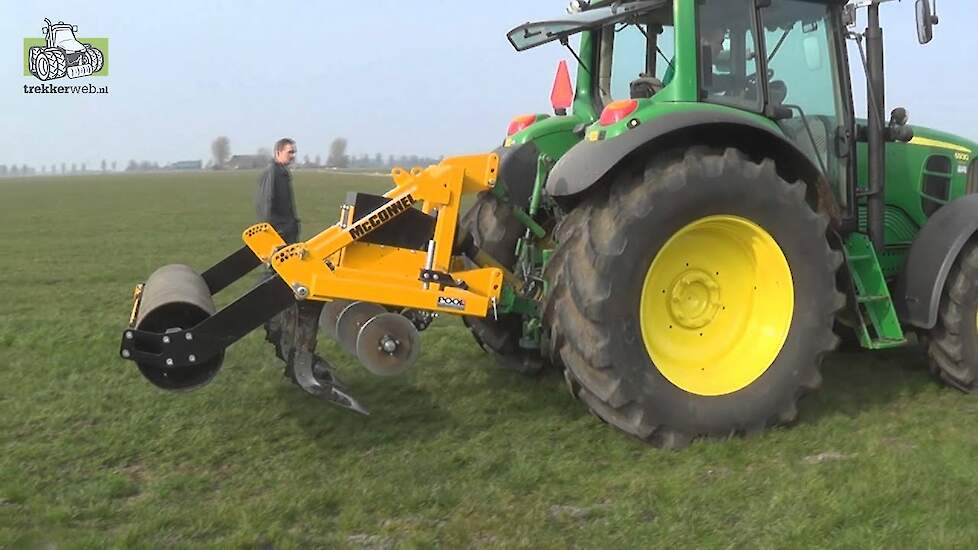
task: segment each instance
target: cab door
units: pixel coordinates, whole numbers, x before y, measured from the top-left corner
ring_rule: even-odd
[[[850,206],[854,176],[853,108],[840,7],[828,3],[797,0],[778,0],[759,10],[764,57],[761,61],[766,70],[767,96],[766,114],[775,119],[785,134],[820,167],[835,191],[841,205]]]

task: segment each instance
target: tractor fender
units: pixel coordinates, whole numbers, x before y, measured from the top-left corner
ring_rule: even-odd
[[[570,197],[586,191],[600,182],[617,167],[643,152],[656,147],[667,148],[688,144],[693,144],[723,147],[735,145],[749,155],[772,157],[788,178],[797,178],[818,186],[820,202],[827,196],[834,205],[834,198],[820,170],[809,157],[788,139],[765,126],[740,114],[713,110],[701,110],[660,116],[642,124],[613,139],[605,141],[582,141],[570,149],[554,166],[547,180],[547,193],[556,198]]]
[[[903,270],[898,281],[895,294],[895,305],[902,322],[928,330],[936,326],[942,293],[952,267],[964,246],[978,231],[978,194],[972,194],[955,200],[935,212],[918,234],[911,247]]]

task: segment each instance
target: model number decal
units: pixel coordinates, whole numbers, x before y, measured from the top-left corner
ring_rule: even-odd
[[[463,299],[446,297],[444,296],[439,296],[437,299],[437,306],[442,308],[446,308],[460,310],[465,310],[465,302]]]
[[[970,155],[967,153],[960,152],[956,152],[955,154],[955,158],[959,161],[966,163],[970,160]]]

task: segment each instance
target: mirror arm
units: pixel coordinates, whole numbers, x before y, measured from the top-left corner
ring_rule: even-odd
[[[583,69],[590,75],[592,74],[589,68],[583,61],[574,49],[569,45],[569,41],[566,35],[559,39],[560,44],[567,48],[579,64],[579,66]]]

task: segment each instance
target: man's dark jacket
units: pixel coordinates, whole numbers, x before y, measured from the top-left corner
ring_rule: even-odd
[[[300,225],[297,215],[292,184],[291,175],[285,166],[272,161],[270,166],[261,174],[255,199],[258,222],[269,222],[287,243],[293,243],[298,241]]]

